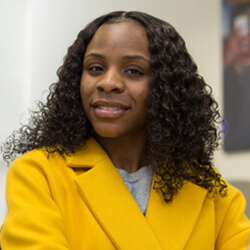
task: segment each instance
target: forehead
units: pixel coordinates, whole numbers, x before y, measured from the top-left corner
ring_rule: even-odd
[[[148,49],[149,42],[146,34],[146,30],[143,26],[136,22],[132,21],[121,21],[123,22],[108,24],[104,24],[98,29],[87,47],[86,53],[91,50],[108,49],[115,50],[119,49],[120,50],[125,50],[129,49],[134,51],[134,52],[147,54],[147,56],[150,56]]]

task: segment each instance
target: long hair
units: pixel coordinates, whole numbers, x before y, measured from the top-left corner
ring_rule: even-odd
[[[50,155],[55,152],[62,154],[71,154],[76,149],[83,146],[91,134],[92,127],[87,118],[83,109],[80,93],[80,84],[83,67],[83,60],[86,48],[97,30],[101,25],[127,21],[133,21],[139,23],[145,28],[149,42],[148,48],[152,58],[151,63],[152,74],[151,81],[151,91],[149,99],[148,118],[148,136],[147,140],[148,156],[158,178],[154,185],[155,189],[160,190],[166,202],[170,202],[188,180],[208,190],[210,194],[219,193],[221,197],[226,195],[227,187],[220,175],[214,169],[211,162],[214,151],[218,145],[218,131],[217,127],[220,120],[220,115],[218,111],[218,106],[211,93],[211,89],[197,72],[197,67],[187,50],[183,39],[170,24],[145,13],[137,12],[126,12],[118,11],[101,16],[90,23],[79,33],[73,45],[69,48],[63,64],[57,72],[59,78],[58,82],[51,85],[46,104],[39,102],[38,111],[32,112],[29,123],[13,133],[2,146],[3,158],[7,161],[11,161],[18,155],[36,148],[44,147]]]

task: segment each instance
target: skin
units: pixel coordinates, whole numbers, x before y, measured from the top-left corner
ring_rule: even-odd
[[[83,71],[81,81],[81,94],[83,107],[88,118],[93,127],[96,138],[108,154],[116,167],[124,169],[129,172],[133,172],[148,164],[145,151],[147,127],[146,121],[147,117],[147,109],[150,86],[151,71],[150,64],[151,56],[148,50],[149,43],[146,34],[145,28],[133,21],[125,21],[113,24],[105,24],[100,27],[95,34],[87,47],[83,63]]]

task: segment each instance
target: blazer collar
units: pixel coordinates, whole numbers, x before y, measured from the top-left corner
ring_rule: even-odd
[[[112,162],[100,145],[92,138],[87,143],[86,147],[79,150],[70,157],[66,157],[66,161],[69,166],[75,168],[89,168],[91,169],[76,177],[75,182],[82,198],[117,249],[147,249],[184,249],[187,242],[195,226],[200,214],[205,199],[207,194],[206,190],[191,183],[186,184],[170,204],[165,203],[160,193],[153,189],[153,183],[152,184],[151,193],[145,218],[143,215]],[[157,178],[154,176],[153,181]],[[176,236],[181,235],[181,237]]]
[[[94,167],[97,163],[109,157],[101,146],[94,138],[90,138],[89,141],[88,139],[85,146],[81,148],[76,150],[75,153],[65,157],[66,163],[69,167],[76,168],[90,168]]]

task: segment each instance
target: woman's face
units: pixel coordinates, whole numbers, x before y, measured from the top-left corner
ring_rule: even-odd
[[[81,79],[81,94],[83,106],[86,114],[96,133],[102,137],[117,138],[123,136],[132,136],[146,133],[147,102],[150,90],[150,85],[151,71],[150,64],[151,56],[148,50],[149,43],[146,34],[145,28],[131,20],[119,23],[102,25],[97,31],[87,47],[84,58],[83,65],[83,71]]]

